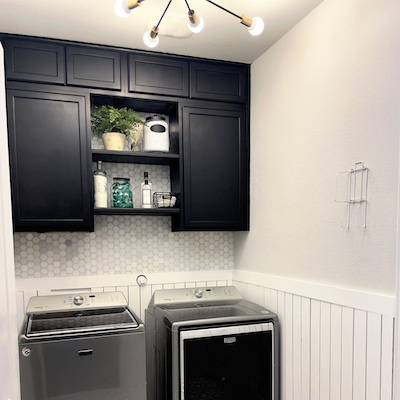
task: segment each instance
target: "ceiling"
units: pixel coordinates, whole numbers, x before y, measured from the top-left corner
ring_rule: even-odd
[[[160,43],[153,51],[223,60],[252,63],[312,10],[324,0],[216,0],[215,2],[239,15],[244,14],[250,17],[259,16],[264,20],[265,30],[260,36],[254,37],[249,34],[245,26],[241,24],[238,19],[204,0],[188,0],[190,7],[203,17],[205,24],[203,31],[185,38],[179,38],[162,35],[163,31],[172,35],[175,28],[172,24],[176,21],[179,13],[185,21],[188,9],[184,0],[173,0],[160,26]],[[113,10],[115,0],[37,0],[33,1],[19,0],[0,0],[0,32],[61,39],[135,49],[149,50],[142,41],[143,33],[151,26],[157,24],[169,0],[146,0],[137,8],[133,10],[128,18],[122,19],[116,16]]]

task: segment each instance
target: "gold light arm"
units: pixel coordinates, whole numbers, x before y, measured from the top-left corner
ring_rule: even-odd
[[[156,27],[158,26],[153,26],[152,30],[150,31],[150,35],[152,39],[156,38],[159,32],[159,28]]]
[[[132,10],[133,9],[141,5],[141,1],[137,0],[127,0],[127,5],[128,9]]]
[[[240,22],[244,25],[248,27],[250,27],[252,24],[252,20],[251,18],[246,16],[246,15],[243,14],[240,16],[241,18]]]
[[[197,22],[198,18],[196,14],[193,10],[189,10],[188,13],[189,20],[194,24]]]

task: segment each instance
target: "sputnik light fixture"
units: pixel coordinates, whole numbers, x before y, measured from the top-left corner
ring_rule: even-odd
[[[225,8],[210,0],[204,0],[209,3],[230,14],[238,18],[240,23],[248,27],[249,33],[256,36],[262,33],[264,29],[264,25],[263,20],[259,17],[255,17],[251,18],[243,14],[239,15]],[[141,5],[146,0],[116,0],[114,7],[114,10],[118,17],[124,18],[128,17],[133,9]],[[172,1],[170,0],[169,1],[160,19],[157,24],[144,34],[143,40],[147,47],[153,48],[157,46],[159,42],[159,26],[169,7]],[[200,33],[204,26],[204,22],[203,18],[195,13],[190,7],[187,0],[184,0],[188,9],[188,29],[194,33]]]

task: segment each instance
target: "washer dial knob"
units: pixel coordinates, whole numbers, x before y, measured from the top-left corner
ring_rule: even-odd
[[[83,296],[79,295],[77,296],[75,296],[73,300],[73,303],[78,306],[83,304],[84,299]]]
[[[194,293],[194,296],[197,298],[202,298],[203,296],[203,291],[200,289],[196,289]]]

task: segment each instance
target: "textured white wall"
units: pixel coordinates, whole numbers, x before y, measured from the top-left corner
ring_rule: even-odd
[[[235,234],[235,268],[389,294],[394,294],[396,243],[396,205],[397,201],[400,85],[399,39],[400,35],[399,2],[394,0],[326,0],[252,65],[251,112],[251,232]],[[341,228],[341,221],[346,205],[334,202],[335,173],[352,168],[357,161],[363,161],[369,169],[367,229],[357,228],[357,206],[349,229]]]

